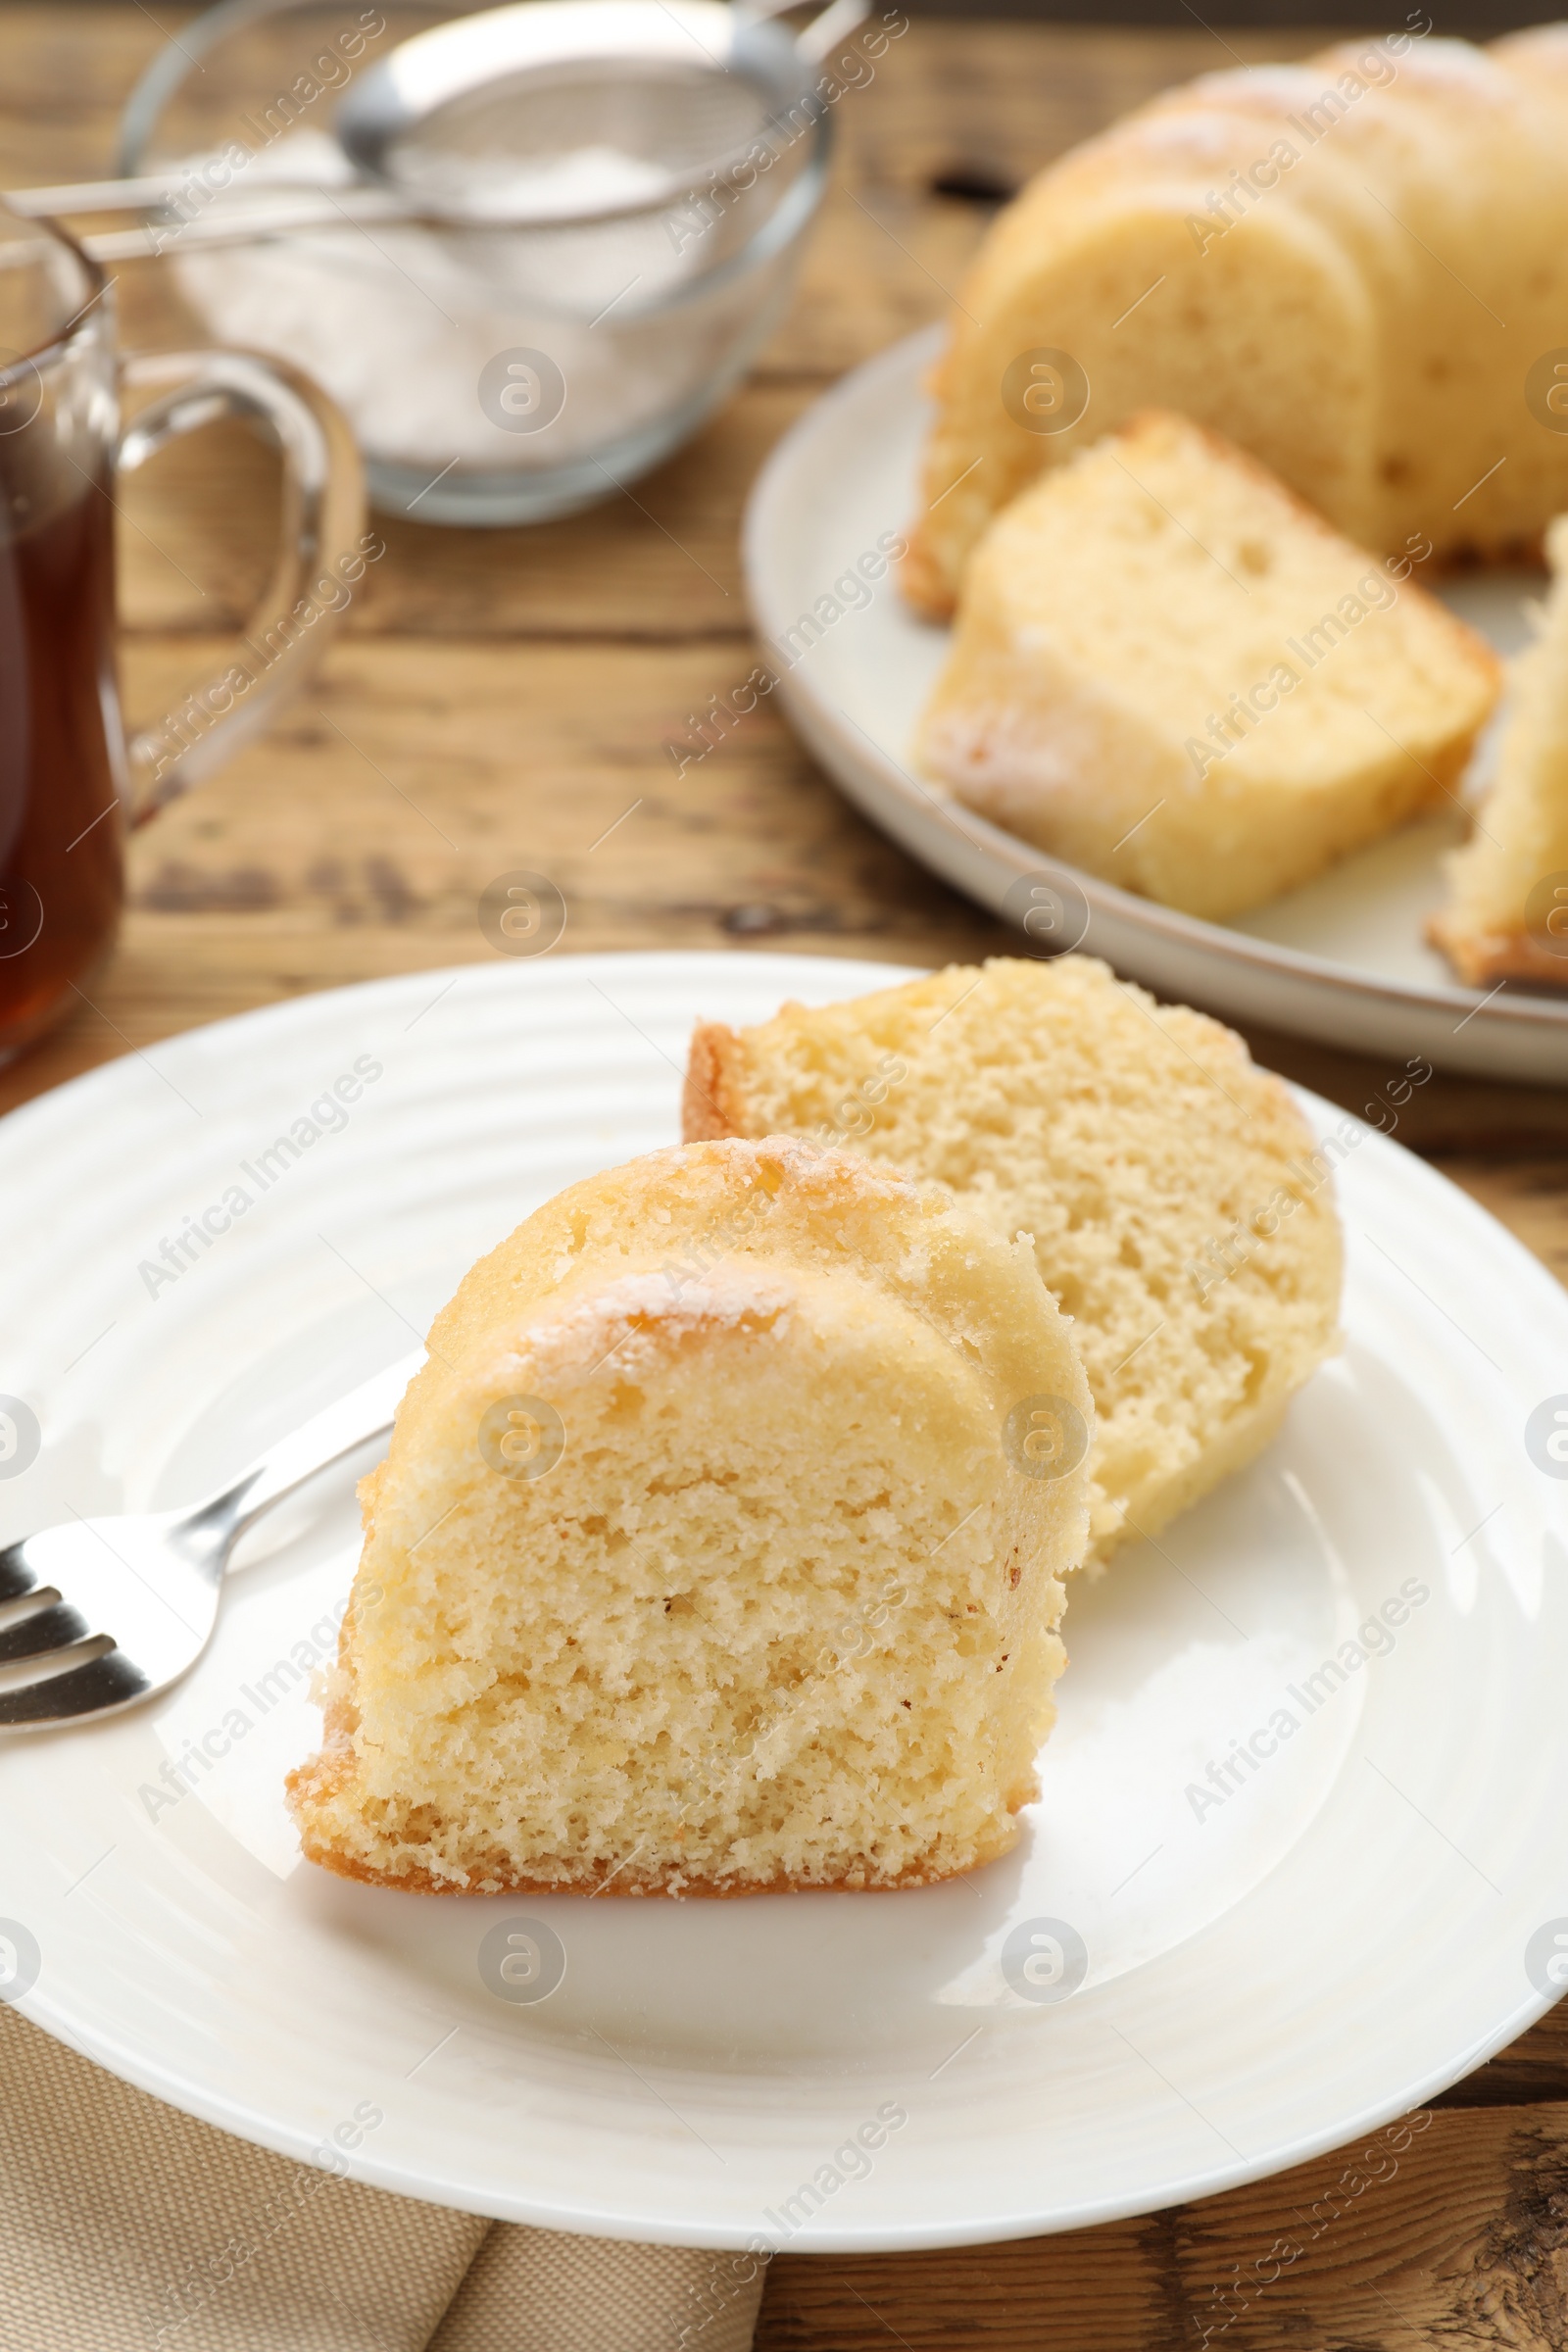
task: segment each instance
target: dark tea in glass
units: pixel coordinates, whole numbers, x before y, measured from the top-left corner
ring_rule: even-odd
[[[114,513],[110,476],[116,428],[111,321],[101,281],[74,250],[35,224],[16,222],[0,247],[0,1059],[7,1059],[50,1024],[91,981],[113,942],[122,897],[124,802],[114,653]]]
[[[344,573],[365,572],[363,476],[346,425],[324,394],[289,368],[249,354],[216,351],[116,360],[114,288],[84,252],[52,222],[16,216],[0,200],[0,1064],[85,998],[113,945],[122,900],[125,829],[220,765],[297,683],[346,603]],[[125,744],[116,688],[115,481],[174,438],[225,416],[246,419],[280,450],[285,538],[266,603],[228,667]],[[122,385],[153,395],[122,434],[118,402]]]

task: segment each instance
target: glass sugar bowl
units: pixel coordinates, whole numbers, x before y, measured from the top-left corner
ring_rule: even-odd
[[[271,353],[302,368],[331,393],[355,428],[374,504],[419,520],[499,525],[563,515],[612,494],[680,446],[730,389],[781,315],[826,178],[831,128],[808,40],[714,0],[540,0],[475,16],[458,7],[325,7],[318,0],[226,0],[187,26],[146,74],[124,112],[118,170],[169,175],[174,190],[153,232],[184,301],[215,341]],[[454,30],[506,33],[509,64],[481,85],[436,105]],[[426,112],[386,148],[394,177],[371,190],[353,134],[410,93]]]

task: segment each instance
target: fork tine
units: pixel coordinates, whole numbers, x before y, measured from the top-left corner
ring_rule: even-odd
[[[11,1658],[44,1658],[54,1648],[70,1648],[74,1642],[83,1642],[93,1630],[82,1613],[58,1597],[45,1609],[37,1609],[15,1625],[0,1625],[0,1665],[10,1665]]]
[[[26,1538],[0,1548],[0,1602],[22,1597],[35,1587],[39,1580],[25,1562]]]
[[[38,1725],[104,1710],[135,1698],[150,1687],[148,1678],[119,1649],[73,1669],[10,1690],[0,1690],[0,1725]]]
[[[41,1607],[18,1622],[0,1628],[0,1664],[64,1649],[87,1638],[91,1629],[79,1611],[57,1597],[52,1604]]]

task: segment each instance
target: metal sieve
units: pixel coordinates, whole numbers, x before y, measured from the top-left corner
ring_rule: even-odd
[[[770,152],[806,127],[815,111],[809,56],[789,34],[750,11],[710,0],[525,0],[416,34],[349,87],[338,107],[333,131],[362,176],[397,189],[439,213],[521,224],[666,207],[688,192],[694,179],[732,172],[760,140]],[[619,159],[621,184],[595,191],[578,159]]]
[[[196,242],[237,242],[270,225],[284,230],[395,220],[557,228],[671,210],[715,182],[734,200],[795,146],[823,111],[813,86],[815,64],[864,14],[869,0],[836,0],[798,37],[767,22],[793,0],[725,5],[719,0],[516,0],[516,4],[439,22],[412,34],[345,88],[331,122],[332,150],[305,166],[255,175],[223,196],[197,227]],[[176,220],[189,176],[137,172],[148,128],[176,81],[169,54],[155,62],[128,106],[119,179],[9,192],[12,209],[32,217],[128,210]],[[217,35],[284,12],[277,0],[229,0],[197,24]],[[137,232],[86,239],[102,262],[135,258],[147,248]]]

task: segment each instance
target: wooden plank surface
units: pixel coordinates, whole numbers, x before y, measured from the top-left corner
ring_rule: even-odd
[[[982,174],[1011,182],[1166,81],[1230,62],[1301,54],[1311,36],[1202,30],[1136,33],[925,21],[889,48],[873,82],[840,105],[837,178],[793,309],[747,385],[693,445],[624,499],[538,530],[468,534],[385,523],[386,543],[314,682],[270,736],[135,839],[125,934],[88,1007],[0,1079],[0,1109],[97,1062],[229,1012],[370,976],[485,957],[475,903],[492,875],[522,865],[550,872],[568,900],[568,949],[762,946],[930,962],[1006,949],[1008,936],[855,817],[765,706],[710,757],[677,776],[666,747],[692,710],[744,676],[753,659],[739,574],[736,528],[747,486],[775,438],[841,370],[936,315],[985,224],[985,206],[932,193],[934,181]],[[1220,2342],[1231,2352],[1396,2352],[1478,2344],[1555,2352],[1568,2343],[1568,2016],[1562,2009],[1449,2094],[1353,2195],[1344,2181],[1365,2145],[1206,2203],[1061,2238],[906,2256],[777,2259],[764,2297],[761,2352],[869,2352],[892,2341],[930,2352],[975,2343],[1082,2352],[1157,2352]],[[223,655],[267,570],[274,473],[267,454],[227,428],[171,454],[124,489],[122,557],[126,696],[136,718],[156,715]],[[142,8],[0,5],[0,173],[11,186],[107,170],[117,107],[160,36]],[[1399,1134],[1466,1187],[1560,1274],[1568,1267],[1568,1098],[1557,1092],[1438,1077],[1413,1100]],[[1253,1051],[1351,1108],[1366,1101],[1385,1075],[1375,1063],[1257,1032]],[[127,336],[165,345],[190,333],[159,268],[122,273]]]

